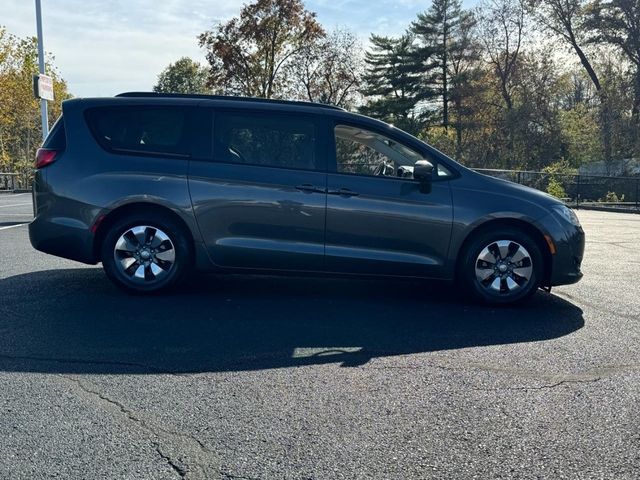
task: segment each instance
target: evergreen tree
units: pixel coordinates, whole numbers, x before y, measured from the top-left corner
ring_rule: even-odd
[[[370,40],[372,47],[365,55],[366,72],[364,76],[365,87],[362,92],[365,96],[374,97],[366,105],[361,108],[362,113],[379,118],[394,124],[408,131],[417,133],[423,120],[417,109],[419,103],[433,95],[416,61],[413,44],[413,39],[411,35],[405,35],[399,38],[395,38],[373,35]]]
[[[447,129],[450,124],[450,102],[454,96],[452,90],[457,87],[462,89],[463,78],[460,77],[460,61],[471,55],[471,38],[469,33],[474,24],[473,15],[469,12],[462,10],[460,0],[433,0],[431,7],[424,13],[419,14],[417,20],[412,23],[411,30],[416,36],[420,46],[415,50],[417,63],[427,72],[435,68],[438,72],[435,78],[442,106],[442,125]],[[465,69],[464,76],[468,74]]]

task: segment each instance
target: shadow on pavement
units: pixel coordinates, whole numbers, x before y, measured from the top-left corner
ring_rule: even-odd
[[[423,282],[388,280],[360,280],[242,276],[200,276],[176,293],[154,297],[128,296],[112,286],[99,268],[80,268],[29,273],[0,280],[0,370],[60,373],[170,373],[254,370],[339,362],[345,367],[362,365],[372,358],[469,347],[547,340],[570,334],[584,325],[581,309],[559,297],[539,292],[527,306],[495,309],[467,304],[458,299],[454,288]]]

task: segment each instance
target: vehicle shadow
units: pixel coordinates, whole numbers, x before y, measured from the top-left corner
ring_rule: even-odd
[[[174,294],[149,297],[128,295],[116,290],[97,267],[34,272],[0,280],[0,370],[59,373],[175,373],[254,370],[339,362],[344,367],[363,365],[372,358],[471,347],[547,340],[570,334],[585,325],[580,308],[556,296],[539,292],[528,305],[520,307],[490,308],[462,303],[454,288],[417,281],[261,277],[257,276],[199,276]]]

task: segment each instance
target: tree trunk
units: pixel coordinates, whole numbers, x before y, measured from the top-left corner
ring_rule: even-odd
[[[448,32],[445,27],[443,35],[443,102],[443,125],[446,131],[449,125],[449,118],[448,105],[449,101],[448,94],[448,50]]]
[[[608,173],[610,168],[612,159],[612,121],[609,100],[607,94],[602,87],[598,77],[590,62],[579,45],[571,30],[569,33],[569,40],[596,89],[598,93],[600,101],[601,134],[603,147],[603,153],[605,165]]]
[[[461,115],[462,107],[461,103],[460,92],[459,91],[455,97],[454,105],[456,110],[455,115],[456,145],[456,160],[460,161],[462,154],[462,122]]]
[[[607,174],[610,174],[612,159],[612,122],[611,109],[608,97],[604,91],[600,91],[600,102],[601,100],[600,109],[601,132],[603,147],[603,152],[605,167]]]
[[[632,132],[631,132],[634,151],[634,155],[640,157],[640,63],[636,67],[634,86],[634,101],[632,109]]]

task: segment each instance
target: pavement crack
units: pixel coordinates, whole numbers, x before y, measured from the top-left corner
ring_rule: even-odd
[[[168,455],[163,452],[160,444],[156,443],[155,448],[160,457],[164,459],[168,464],[181,478],[185,478],[188,472],[188,467],[183,466],[182,464],[175,461]]]
[[[101,403],[108,406],[152,436],[155,450],[162,459],[166,461],[172,470],[179,474],[181,478],[192,480],[209,479],[219,468],[218,456],[201,441],[191,434],[176,431],[150,423],[139,416],[120,401],[113,399],[90,387],[84,382],[71,376],[62,374],[59,376],[76,385],[80,390],[91,398],[96,399]]]

